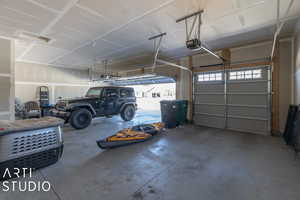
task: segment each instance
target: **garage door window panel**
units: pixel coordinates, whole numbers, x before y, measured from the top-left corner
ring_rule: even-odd
[[[203,83],[207,82],[212,83],[210,82],[222,81],[223,79],[223,73],[219,72],[205,72],[207,73],[202,73],[198,75],[198,82],[203,82]]]
[[[251,70],[235,71],[231,71],[229,74],[229,80],[253,80],[262,79],[262,70],[260,69],[254,69],[256,70]]]

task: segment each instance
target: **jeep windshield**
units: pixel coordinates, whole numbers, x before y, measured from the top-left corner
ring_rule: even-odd
[[[101,93],[103,89],[104,88],[90,88],[87,93],[86,96],[87,97],[100,97]]]

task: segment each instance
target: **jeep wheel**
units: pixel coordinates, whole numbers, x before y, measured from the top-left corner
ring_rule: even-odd
[[[126,106],[121,112],[121,118],[125,121],[129,121],[133,119],[135,115],[135,110],[134,106],[128,105],[130,106]]]
[[[70,123],[73,128],[78,129],[83,129],[87,127],[91,124],[92,118],[92,114],[86,109],[80,109],[72,112],[70,119]]]

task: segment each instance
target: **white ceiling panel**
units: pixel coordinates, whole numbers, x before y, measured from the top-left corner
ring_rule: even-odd
[[[70,66],[80,68],[84,68],[82,67],[88,68],[93,62],[94,61],[80,54],[75,53],[71,53],[64,57],[59,59],[56,61],[51,64],[53,64]]]
[[[84,10],[77,7],[73,7],[60,21],[57,26],[63,25],[67,25],[77,30],[90,33],[92,37],[95,37],[102,34],[106,33],[112,27],[106,19],[92,14]]]
[[[30,0],[36,2],[48,7],[59,11],[60,10],[62,10],[67,4],[70,0]]]
[[[235,13],[235,6],[232,0],[221,1],[219,0],[209,0],[205,6],[204,17],[204,23],[210,22],[223,17],[227,15],[231,15],[234,11]]]
[[[154,34],[151,31],[151,27],[147,26],[147,25],[142,23],[138,21],[139,22],[132,23],[125,27],[104,37],[104,39],[111,41],[120,45],[124,47],[128,47],[133,46],[139,41],[145,41]],[[145,27],[143,29],[139,28],[141,27]]]
[[[110,43],[103,40],[97,40],[93,45],[93,42],[92,42],[85,46],[81,48],[62,58],[58,59],[56,63],[63,64],[82,65],[85,63],[89,64],[94,62],[97,60],[100,55],[106,55],[111,54],[116,51],[119,47],[115,46],[115,45]]]
[[[111,29],[110,25],[105,19],[90,13],[77,7],[73,7],[50,31],[49,36],[55,38],[56,38],[56,42],[52,43],[53,46],[66,49],[73,49],[81,45],[85,42],[91,40],[100,35]]]
[[[238,32],[242,30],[242,26],[239,20],[238,16],[234,15],[232,16],[227,16],[219,19],[213,24],[211,24],[211,27],[215,30],[216,34],[216,35],[223,36],[228,34],[232,34],[234,32]]]
[[[50,30],[49,32],[50,33],[46,35],[51,38],[55,38],[55,41],[50,43],[50,45],[54,47],[66,49],[71,50],[79,46],[85,41],[89,39],[90,39],[90,33],[85,31],[78,30],[67,25],[64,26],[57,26]]]
[[[54,40],[46,46],[39,43],[31,49],[30,42],[26,41],[22,44],[16,44],[16,56],[21,56],[24,51],[28,53],[22,58],[34,62],[53,63],[79,67],[107,59],[114,63],[121,63],[127,60],[131,64],[139,64],[144,61],[138,57],[149,57],[153,52],[153,43],[147,38],[163,32],[168,32],[162,43],[160,56],[177,57],[191,53],[185,46],[185,24],[174,22],[179,18],[204,8],[201,30],[201,39],[213,48],[218,48],[243,41],[247,42],[257,40],[272,38],[276,21],[276,0],[153,0],[149,1],[133,0],[80,0],[73,4],[74,0],[0,0],[0,36],[13,37],[23,31],[38,34],[44,34]],[[287,24],[283,27],[282,34],[292,33],[295,22],[289,23],[300,16],[300,0],[295,0],[289,15]],[[280,14],[282,18],[291,0],[281,0]]]
[[[236,8],[239,9],[243,8],[252,7],[257,5],[264,4],[267,2],[268,2],[272,3],[270,1],[276,2],[273,0],[232,0]]]
[[[91,43],[75,51],[75,53],[79,54],[93,60],[96,60],[99,56],[104,55],[108,55],[116,51],[119,47],[112,44],[103,40],[97,40],[95,43],[91,42]]]
[[[127,48],[120,49],[117,51],[113,52],[110,54],[99,56],[97,60],[106,60],[104,59],[113,60],[118,60],[122,59],[123,60],[127,58],[127,59],[134,56],[140,56],[138,55],[153,53],[154,49],[153,44],[151,41],[147,40],[146,41],[134,45],[134,46]]]
[[[251,27],[256,26],[259,24],[266,24],[266,23],[274,21],[275,18],[276,20],[276,5],[274,4],[268,5],[270,4],[259,4],[256,6],[248,9],[242,10],[244,11],[239,12],[239,15],[243,17],[244,21],[244,27]]]
[[[27,53],[22,59],[25,60],[30,60],[35,62],[48,63],[49,61],[62,54],[64,54],[68,51],[60,49],[47,46],[39,45],[35,45],[32,49],[32,50]]]
[[[115,26],[123,24],[128,22],[128,21],[143,15],[147,12],[152,11],[150,10],[158,8],[162,5],[171,0],[153,0],[149,1],[133,0],[125,0],[127,1],[121,0],[83,0],[85,1],[80,1],[79,4],[95,11],[109,19],[111,23]]]
[[[0,5],[0,20],[2,24],[10,25],[11,26],[16,28],[16,30],[24,30],[36,33],[40,33],[55,16],[55,14],[50,12],[49,11],[29,2],[25,1],[15,0],[2,0],[1,4]]]

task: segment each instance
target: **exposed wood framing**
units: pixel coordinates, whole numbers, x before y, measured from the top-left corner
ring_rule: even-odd
[[[279,115],[279,83],[280,63],[280,59],[279,42],[277,42],[275,47],[274,56],[272,62],[272,128],[271,126],[272,134],[274,135],[278,135],[280,134]]]
[[[271,62],[269,61],[263,61],[259,62],[247,63],[238,64],[234,64],[229,67],[232,69],[244,68],[253,67],[264,66],[271,65]]]
[[[180,99],[180,88],[181,74],[181,70],[182,69],[178,68],[176,70],[176,99]],[[177,64],[179,64],[178,62]]]
[[[237,64],[227,65],[226,69],[232,69],[245,68],[254,67],[270,65],[272,64],[272,62],[266,61],[263,61],[259,62],[247,63]],[[221,66],[212,66],[208,67],[202,67],[195,68],[194,67],[193,72],[201,72],[212,71],[221,70],[225,69]]]
[[[225,66],[228,66],[229,67],[231,63],[231,53],[230,49],[224,49],[223,51],[222,49],[221,55],[222,53],[222,58],[224,58],[224,62]]]

